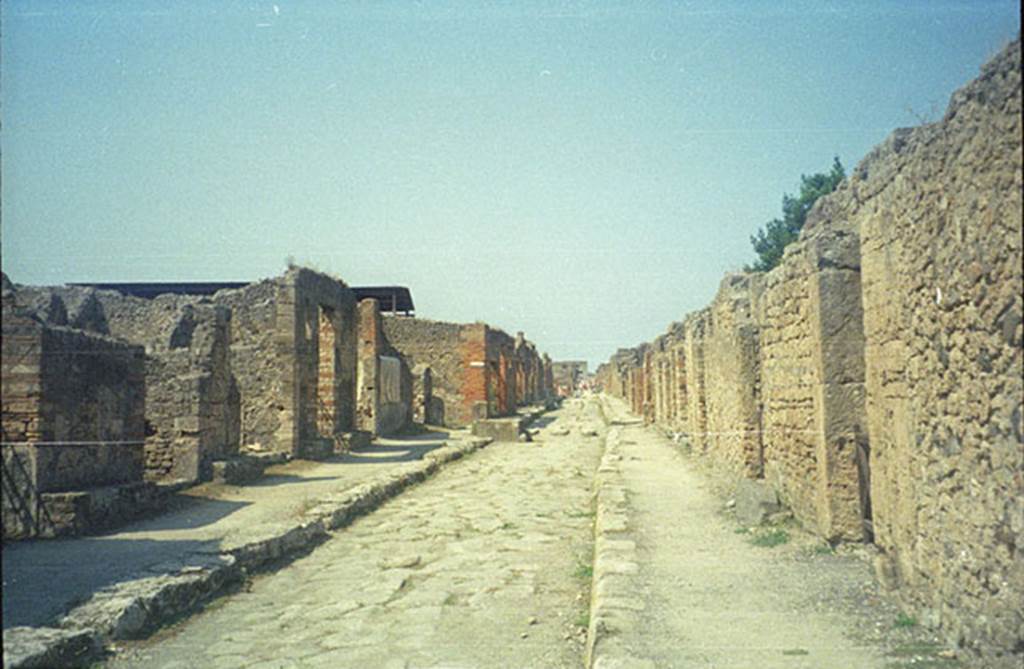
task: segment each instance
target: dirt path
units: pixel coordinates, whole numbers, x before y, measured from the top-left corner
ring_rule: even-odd
[[[958,665],[935,654],[941,649],[920,630],[899,630],[894,622],[898,612],[879,599],[867,561],[852,555],[836,555],[793,527],[781,530],[790,539],[774,548],[754,544],[760,533],[741,528],[724,509],[693,460],[652,429],[632,422],[619,404],[605,403],[611,418],[630,423],[617,427],[608,439],[618,439],[618,482],[626,488],[627,538],[635,543],[633,559],[639,568],[631,578],[638,601],[635,624],[623,626],[614,654],[637,667],[839,669],[924,666],[949,667]]]
[[[534,444],[498,443],[449,468],[350,526],[309,556],[280,571],[254,581],[250,591],[237,594],[153,640],[131,648],[110,663],[116,667],[249,667],[253,669],[292,667],[579,667],[582,655],[581,625],[585,625],[589,559],[592,553],[591,485],[603,443],[600,434],[584,436],[582,432],[604,432],[597,413],[578,404],[558,412]]]

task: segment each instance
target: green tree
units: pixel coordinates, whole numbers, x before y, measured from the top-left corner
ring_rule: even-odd
[[[789,194],[784,194],[782,204],[782,219],[776,218],[770,221],[754,235],[750,239],[757,256],[755,263],[745,267],[745,271],[768,271],[779,264],[786,246],[797,239],[806,219],[807,214],[819,197],[834,191],[845,176],[845,171],[838,157],[835,157],[831,170],[827,173],[817,173],[809,176],[801,175],[800,193],[796,198]]]

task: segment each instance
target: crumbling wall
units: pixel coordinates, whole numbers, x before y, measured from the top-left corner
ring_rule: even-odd
[[[1021,59],[1019,39],[983,68],[980,77],[955,93],[941,122],[895,133],[860,165],[837,198],[847,203],[860,227],[866,348],[867,414],[871,448],[871,486],[876,544],[884,551],[883,576],[924,619],[941,622],[952,640],[959,640],[983,655],[986,666],[1019,667],[1024,653],[1024,540],[1024,446],[1022,442],[1022,201]]]
[[[279,279],[268,279],[234,290],[219,291],[214,297],[215,303],[230,310],[232,317],[230,356],[240,398],[240,441],[242,445],[259,450],[286,450],[278,441],[278,434],[286,441],[291,438],[291,430],[285,418],[285,408],[291,394],[291,387],[286,394],[285,382],[288,363],[285,332],[279,336],[277,331]]]
[[[757,321],[757,304],[761,291],[762,276],[758,274],[730,274],[724,278],[710,309],[705,339],[705,369],[708,445],[708,452],[731,472],[751,478],[759,478],[763,472],[760,393],[760,333]]]
[[[226,308],[213,305],[207,300],[190,296],[162,295],[150,300],[126,296],[102,290],[98,294],[112,335],[146,347],[147,436],[146,455],[147,477],[152,479],[207,480],[212,474],[212,462],[237,455],[240,441],[240,399],[230,360],[231,313]]]
[[[146,352],[146,478],[153,480],[173,479],[192,481],[209,478],[211,461],[236,455],[238,447],[239,411],[238,396],[231,370],[227,347],[230,334],[230,315],[226,310],[215,308],[202,298],[192,296],[164,295],[150,300],[79,286],[20,287],[17,299],[44,322],[105,334],[144,347]]]
[[[426,365],[431,369],[434,413],[443,419],[443,424],[455,427],[468,425],[471,419],[465,408],[466,399],[463,395],[464,373],[460,334],[462,325],[428,320],[419,318],[385,317],[382,321],[383,332],[390,344],[405,360],[410,367]]]
[[[143,474],[144,374],[143,349],[110,338],[61,326],[47,326],[27,310],[19,308],[12,292],[5,290],[3,310],[2,364],[3,520],[4,538],[20,538],[57,533],[82,519],[60,516],[48,510],[47,495],[114,485],[140,482]]]
[[[304,268],[292,268],[282,276],[252,284],[241,289],[220,291],[213,297],[216,304],[228,307],[232,314],[231,357],[241,399],[241,432],[243,444],[256,449],[284,451],[296,456],[319,457],[332,452],[338,435],[353,429],[355,421],[357,324],[354,293],[338,279]]]

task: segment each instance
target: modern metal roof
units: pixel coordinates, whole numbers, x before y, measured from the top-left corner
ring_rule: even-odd
[[[352,287],[351,290],[355,293],[358,300],[373,298],[377,300],[382,313],[402,313],[408,315],[412,314],[415,308],[408,288],[401,286],[377,286],[373,287]]]

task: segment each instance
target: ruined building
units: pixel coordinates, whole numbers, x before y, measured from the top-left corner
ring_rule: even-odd
[[[735,476],[759,479],[770,485],[804,525],[829,540],[871,541],[879,548],[878,575],[921,620],[942,628],[950,640],[975,652],[986,667],[1019,667],[1024,656],[1024,448],[1022,420],[1022,155],[1020,41],[1016,41],[983,68],[980,77],[955,93],[944,117],[936,123],[897,131],[867,156],[835,193],[817,202],[798,241],[787,248],[780,265],[768,273],[730,274],[709,307],[688,315],[655,342],[619,352],[597,372],[604,391],[620,397],[648,421],[687,436],[692,447]]]
[[[399,432],[414,423],[468,425],[473,418],[505,415],[550,395],[550,361],[520,334],[515,338],[484,324],[452,325],[414,319],[409,289],[398,287],[351,288],[336,278],[304,268],[292,268],[280,276],[253,283],[104,284],[51,287],[14,286],[4,275],[3,369],[4,537],[46,536],[80,533],[112,525],[159,505],[160,491],[214,478],[239,462],[264,461],[263,455],[313,459],[331,457],[371,438]]]
[[[526,340],[520,332],[516,338],[483,323],[459,324],[428,320],[389,317],[383,319],[383,330],[391,346],[414,368],[429,367],[431,389],[430,398],[424,409],[429,415],[428,423],[459,427],[467,426],[475,419],[510,415],[517,407],[549,399],[552,393],[549,358],[538,354],[534,345]]]
[[[580,382],[587,378],[588,370],[588,363],[585,361],[557,361],[552,364],[552,371],[554,384],[557,394],[563,397],[571,395],[579,386]]]

